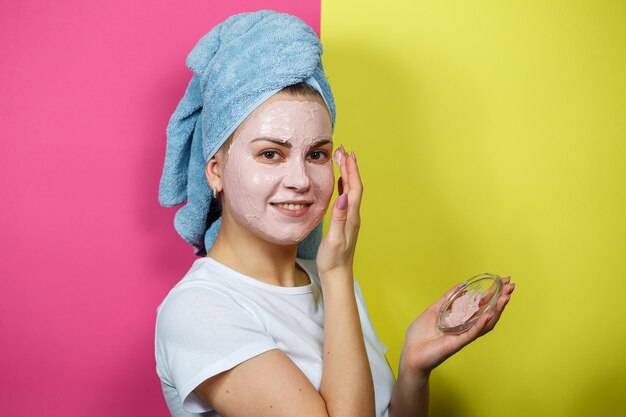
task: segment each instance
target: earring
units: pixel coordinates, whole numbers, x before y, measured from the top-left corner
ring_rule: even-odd
[[[217,193],[218,195],[217,189],[216,187],[212,189],[213,193],[213,198],[216,199],[217,199]]]

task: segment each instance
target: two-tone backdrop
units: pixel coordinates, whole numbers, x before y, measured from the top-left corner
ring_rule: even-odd
[[[154,364],[153,342],[156,307],[196,258],[172,225],[175,210],[159,207],[156,195],[165,151],[165,127],[192,74],[183,63],[198,38],[231,14],[267,8],[299,15],[322,36],[324,64],[338,105],[335,142],[357,152],[365,187],[356,270],[376,329],[385,344],[395,374],[406,326],[454,283],[485,271],[512,276],[519,286],[497,330],[443,364],[432,376],[433,416],[626,416],[625,308],[626,228],[626,4],[619,1],[574,2],[420,1],[231,1],[219,0],[100,2],[23,0],[0,5],[0,395],[0,415],[10,417],[44,413],[49,416],[168,416]]]

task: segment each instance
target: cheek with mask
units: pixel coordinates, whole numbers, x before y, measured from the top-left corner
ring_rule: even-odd
[[[326,109],[316,101],[274,100],[264,103],[251,114],[238,130],[228,151],[228,158],[223,171],[224,188],[223,201],[225,208],[234,220],[264,239],[277,244],[294,244],[303,240],[324,216],[334,189],[334,176],[331,159],[331,123]]]

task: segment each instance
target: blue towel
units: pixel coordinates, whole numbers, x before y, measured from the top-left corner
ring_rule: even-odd
[[[336,117],[334,99],[321,62],[322,45],[315,32],[298,17],[270,10],[263,10],[233,15],[215,27],[199,40],[187,58],[186,64],[194,73],[184,95],[167,125],[167,140],[165,160],[159,190],[159,201],[162,206],[170,207],[187,202],[176,213],[174,223],[176,230],[194,249],[196,255],[204,256],[214,242],[221,223],[220,213],[207,182],[204,170],[206,163],[253,110],[284,87],[301,82],[307,83],[320,93],[330,113],[333,131]],[[322,237],[322,222],[299,244],[297,257],[314,260]]]

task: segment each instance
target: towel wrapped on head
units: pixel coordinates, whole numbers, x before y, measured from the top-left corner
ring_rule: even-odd
[[[159,189],[159,203],[168,207],[187,203],[176,212],[174,223],[178,233],[193,246],[196,254],[202,256],[209,250],[216,238],[221,222],[218,204],[213,198],[205,176],[205,165],[249,114],[267,99],[289,85],[305,82],[320,93],[330,113],[333,131],[336,116],[333,96],[321,62],[322,45],[315,32],[298,17],[270,10],[263,10],[230,16],[199,40],[187,58],[186,64],[194,73],[184,95],[172,116],[167,127],[167,140],[165,161]],[[321,222],[298,246],[298,257],[314,259],[322,237]]]

